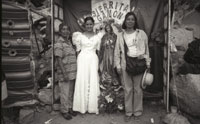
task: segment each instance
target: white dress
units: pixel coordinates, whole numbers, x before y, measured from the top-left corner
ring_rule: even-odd
[[[99,113],[98,108],[98,97],[100,94],[99,82],[98,67],[98,57],[95,50],[99,50],[100,43],[102,35],[94,35],[93,37],[89,38],[79,32],[75,32],[74,34],[73,32],[72,40],[73,42],[76,46],[76,51],[81,51],[78,56],[77,61],[77,73],[75,86],[74,97],[73,106],[73,110],[82,113],[86,113],[86,112],[90,113],[94,113],[98,114]]]

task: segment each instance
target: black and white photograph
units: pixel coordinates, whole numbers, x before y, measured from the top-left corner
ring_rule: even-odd
[[[1,0],[1,124],[200,124],[200,0]]]

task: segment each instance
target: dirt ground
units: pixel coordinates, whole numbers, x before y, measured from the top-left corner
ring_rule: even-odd
[[[98,114],[100,115],[93,114],[89,114],[81,115],[79,114],[71,120],[65,120],[59,112],[60,111],[54,111],[50,113],[45,110],[44,108],[43,110],[39,112],[35,112],[35,115],[32,123],[30,124],[151,124],[151,119],[153,119],[154,123],[155,124],[164,124],[162,123],[162,119],[166,114],[166,112],[163,103],[159,100],[153,101],[145,100],[144,103],[144,112],[142,116],[141,116],[139,120],[134,120],[133,116],[130,122],[125,122],[124,119],[124,112],[111,114]],[[44,123],[49,120],[51,120],[50,123]]]

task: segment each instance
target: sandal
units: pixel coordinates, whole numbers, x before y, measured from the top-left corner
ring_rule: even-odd
[[[77,116],[77,112],[73,111],[71,107],[69,110],[69,114],[73,116]]]
[[[67,120],[71,120],[72,118],[72,116],[68,113],[62,113],[62,116]]]
[[[131,116],[127,116],[127,114],[124,119],[125,122],[129,122],[131,120]]]

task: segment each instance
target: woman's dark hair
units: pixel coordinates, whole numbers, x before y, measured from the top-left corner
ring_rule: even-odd
[[[63,28],[65,24],[63,23],[62,22],[59,26],[59,33],[60,33],[62,28]]]
[[[89,16],[84,19],[84,24],[89,20],[90,20],[94,23],[95,22],[93,18],[94,17]]]
[[[111,25],[112,24],[106,24],[105,27],[105,32],[108,32],[106,28],[106,27],[110,27],[110,29],[111,31],[109,32],[113,33],[113,29]]]
[[[61,29],[65,26],[67,26],[70,32],[69,39],[70,40],[71,40],[71,36],[72,36],[70,27],[63,23],[62,22],[59,26],[59,35],[61,35],[60,32],[61,34]]]
[[[134,15],[135,20],[135,24],[133,28],[136,29],[138,28],[137,18],[134,12],[128,12],[125,16],[125,18],[122,25],[122,29],[126,29],[127,28],[125,23],[126,23],[127,18],[132,15],[133,17]]]
[[[59,33],[60,33],[62,28],[65,26],[67,26],[69,30],[70,31],[71,31],[70,27],[63,23],[62,22],[59,26]]]

